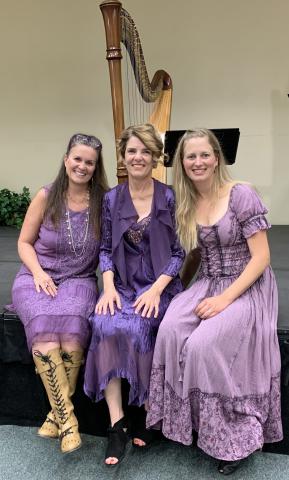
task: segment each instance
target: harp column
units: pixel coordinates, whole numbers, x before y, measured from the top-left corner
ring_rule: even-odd
[[[104,19],[106,37],[107,51],[106,59],[108,59],[111,88],[111,92],[113,113],[115,137],[116,141],[119,139],[121,133],[124,128],[124,111],[122,89],[121,62],[122,56],[120,43],[121,39],[121,32],[120,13],[122,5],[120,1],[116,0],[105,0],[99,5]],[[118,182],[121,183],[126,179],[127,175],[126,169],[121,160],[118,157],[117,164],[117,172]]]

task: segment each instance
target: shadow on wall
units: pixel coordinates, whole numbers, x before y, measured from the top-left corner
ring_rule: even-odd
[[[270,196],[272,200],[270,211],[273,218],[279,218],[278,225],[289,225],[289,212],[287,206],[289,195],[289,110],[289,100],[288,96],[289,90],[289,77],[286,86],[286,90],[273,90],[271,93],[272,119],[272,180]]]

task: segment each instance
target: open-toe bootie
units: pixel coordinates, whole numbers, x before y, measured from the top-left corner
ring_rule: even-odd
[[[147,413],[145,410],[141,410],[135,423],[132,436],[133,440],[132,443],[134,447],[141,449],[145,449],[151,446],[156,437],[156,430],[146,429],[146,417]],[[135,438],[143,441],[145,445],[139,445],[135,443],[134,442]]]
[[[125,417],[123,417],[111,427],[109,427],[108,432],[108,443],[105,455],[105,459],[112,457],[118,459],[117,463],[113,464],[105,464],[111,466],[115,466],[119,464],[123,459],[125,455],[126,447],[129,440],[129,436],[127,430],[127,423]]]

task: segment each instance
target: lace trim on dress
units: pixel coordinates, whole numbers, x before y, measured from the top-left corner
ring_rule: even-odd
[[[192,430],[198,431],[198,446],[212,457],[227,460],[235,460],[247,457],[251,453],[262,447],[264,442],[274,442],[282,440],[282,426],[278,406],[280,402],[280,375],[271,378],[271,390],[263,395],[249,395],[240,397],[230,398],[217,393],[206,393],[196,389],[191,390],[188,397],[181,398],[164,379],[164,367],[154,367],[151,374],[150,397],[153,403],[149,407],[147,422],[147,427],[158,426],[162,421],[162,432],[170,439],[188,445],[192,444]]]
[[[151,221],[151,214],[148,215],[148,216],[133,224],[131,228],[130,227],[126,233],[126,234],[128,238],[133,244],[137,245],[142,241],[144,234],[146,230],[149,226]]]
[[[177,279],[175,278],[179,273],[181,266],[183,262],[183,257],[181,256],[179,257],[175,256],[173,257],[172,257],[169,263],[166,268],[162,271],[162,274],[167,275],[171,277],[173,277],[174,280],[180,284],[180,292],[183,288],[178,278]]]
[[[115,268],[111,259],[112,232],[111,226],[110,205],[109,199],[106,194],[103,199],[102,212],[102,230],[101,245],[101,249],[99,257],[99,266],[102,273],[109,270],[115,272]]]

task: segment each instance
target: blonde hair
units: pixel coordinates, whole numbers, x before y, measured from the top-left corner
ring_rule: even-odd
[[[153,160],[153,167],[156,168],[158,162],[163,156],[163,143],[161,138],[159,134],[153,125],[149,123],[135,126],[131,126],[127,128],[122,132],[117,144],[118,153],[123,160],[125,157],[125,153],[127,144],[131,137],[134,136],[136,137],[151,151]]]
[[[219,190],[224,184],[231,181],[231,177],[228,171],[220,144],[213,132],[204,128],[187,130],[179,142],[174,158],[174,167],[173,174],[174,182],[174,187],[176,194],[176,219],[177,231],[182,247],[188,252],[197,247],[197,234],[196,211],[198,196],[198,192],[193,182],[187,175],[184,169],[183,163],[184,155],[184,150],[186,142],[192,138],[200,138],[207,137],[208,141],[211,146],[218,161],[213,179],[212,190],[213,195],[218,199]]]

